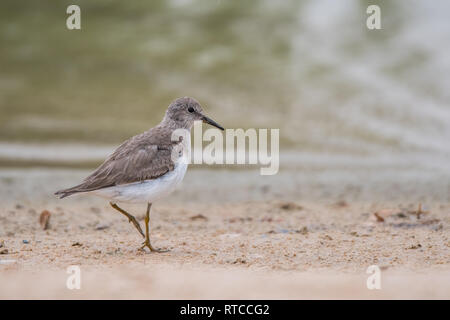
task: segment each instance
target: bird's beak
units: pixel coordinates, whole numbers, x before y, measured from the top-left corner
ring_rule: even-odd
[[[221,130],[224,130],[224,128],[216,122],[208,117],[203,115],[202,116],[201,120],[205,123],[209,124]]]

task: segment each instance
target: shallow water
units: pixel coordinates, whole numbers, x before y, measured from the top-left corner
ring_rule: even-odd
[[[200,100],[209,114],[227,128],[241,127],[280,128],[282,149],[300,151],[305,154],[376,155],[398,159],[407,154],[416,154],[436,160],[438,166],[445,166],[450,152],[450,92],[450,26],[448,1],[403,0],[381,3],[382,30],[370,31],[365,27],[367,1],[247,1],[243,2],[174,0],[132,4],[119,1],[79,1],[82,12],[82,31],[68,31],[65,27],[65,9],[70,2],[32,1],[19,4],[14,1],[3,1],[0,22],[0,140],[4,142],[64,143],[68,142],[112,145],[159,122],[168,103],[177,96],[192,95]]]

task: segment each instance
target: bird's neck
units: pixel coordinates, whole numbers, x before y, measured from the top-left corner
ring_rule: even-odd
[[[173,119],[169,117],[166,115],[160,123],[159,126],[162,126],[168,128],[172,130],[181,129],[185,129],[189,131],[191,130],[193,124],[192,121],[185,120],[181,120]]]

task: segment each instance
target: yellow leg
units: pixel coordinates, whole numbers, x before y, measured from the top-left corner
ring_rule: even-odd
[[[145,236],[138,222],[135,218],[135,217],[130,214],[121,208],[119,207],[114,203],[110,202],[110,205],[115,209],[124,215],[129,219],[129,222],[133,223],[133,224],[141,235],[145,238]]]
[[[161,253],[169,251],[170,250],[167,250],[157,249],[152,246],[150,240],[149,228],[150,216],[150,211],[152,204],[150,203],[148,203],[145,220],[145,224],[146,232],[145,240],[141,249],[142,251],[146,246],[152,252],[156,252]]]

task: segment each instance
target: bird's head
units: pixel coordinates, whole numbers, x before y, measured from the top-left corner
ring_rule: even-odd
[[[193,98],[189,97],[183,97],[175,100],[171,103],[166,112],[163,122],[168,122],[175,125],[178,128],[191,129],[194,123],[194,121],[198,120],[202,121],[222,130],[224,130],[224,128],[210,118],[204,115],[202,108],[197,100]]]

